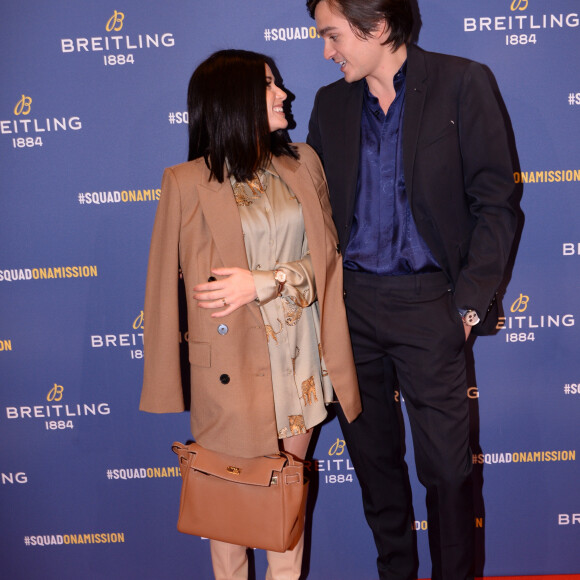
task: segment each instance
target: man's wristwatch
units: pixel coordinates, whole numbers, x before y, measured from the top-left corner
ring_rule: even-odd
[[[278,285],[278,295],[281,295],[284,285],[286,281],[286,275],[283,271],[279,270],[275,270],[274,273],[274,278]]]
[[[476,311],[472,309],[470,309],[463,311],[459,311],[462,318],[463,323],[467,326],[471,327],[476,325],[481,321]]]

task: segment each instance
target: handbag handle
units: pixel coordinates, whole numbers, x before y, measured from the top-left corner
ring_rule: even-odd
[[[176,441],[171,446],[172,451],[180,457],[180,463],[187,463],[188,459],[188,455],[193,455],[197,452],[191,447],[197,447],[199,444],[194,443],[189,445],[185,445]],[[292,466],[300,466],[303,462],[297,459],[289,453],[281,450],[278,454],[274,454],[263,456],[272,459],[276,459],[281,457],[285,458],[285,464]]]
[[[292,466],[296,466],[303,462],[297,460],[294,456],[289,453],[284,451],[281,451],[277,454],[270,455],[264,456],[270,458],[285,457],[288,465]]]
[[[277,482],[277,474],[284,472],[284,480],[288,483],[295,483],[289,479],[301,481],[303,464],[289,453],[282,451],[278,454],[267,455],[249,458],[234,457],[207,449],[195,442],[187,445],[175,441],[172,446],[172,450],[178,455],[181,474],[183,478],[190,468],[203,473],[210,474],[227,480],[244,483],[250,485],[270,485],[274,478]],[[291,468],[291,473],[286,472],[287,468]]]
[[[294,466],[298,465],[302,462],[289,453],[281,450],[278,454],[272,454],[263,456],[265,457],[275,459],[281,457],[286,458],[288,465]],[[171,448],[173,452],[184,457],[185,459],[185,455],[189,453],[195,453],[195,450],[190,449],[190,445],[185,445],[177,441],[172,444]]]

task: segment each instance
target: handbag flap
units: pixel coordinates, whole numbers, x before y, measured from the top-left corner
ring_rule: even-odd
[[[271,484],[276,473],[280,473],[288,460],[286,456],[278,455],[249,458],[235,457],[205,449],[195,442],[186,446],[176,445],[179,450],[175,451],[180,456],[180,460],[185,459],[185,452],[189,459],[189,468],[223,479],[250,485],[267,486]]]

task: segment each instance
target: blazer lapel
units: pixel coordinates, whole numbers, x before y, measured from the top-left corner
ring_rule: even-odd
[[[324,281],[326,277],[326,264],[325,253],[326,247],[324,217],[318,195],[307,167],[303,164],[287,156],[280,156],[272,160],[275,169],[286,184],[296,196],[302,207],[302,212],[308,241],[308,245],[314,269],[316,273],[316,282],[319,295],[324,295]]]
[[[199,187],[199,196],[201,207],[219,254],[226,267],[232,267],[249,268],[244,244],[242,228],[239,213],[229,180],[226,178],[224,182],[220,184],[215,180],[202,182]]]
[[[221,184],[214,180],[208,182],[209,170],[199,184],[199,197],[202,210],[221,260],[228,267],[249,268],[244,243],[240,217],[229,180],[227,179]],[[313,266],[317,275],[317,284],[320,294],[324,293],[324,282],[326,275],[326,263],[325,254],[326,246],[324,218],[318,196],[309,172],[305,165],[287,156],[280,156],[272,160],[275,170],[296,196],[301,204]],[[247,305],[261,323],[262,319],[257,303],[253,302]]]
[[[229,179],[226,177],[223,183],[219,183],[215,180],[208,181],[209,175],[207,168],[199,186],[199,198],[203,213],[219,255],[225,267],[237,267],[245,269],[249,269],[239,212]],[[252,311],[258,322],[264,323],[257,302],[251,302],[246,306]]]
[[[413,172],[419,132],[421,124],[424,105],[427,94],[427,73],[423,53],[418,47],[411,45],[408,49],[404,121],[403,126],[403,149],[405,184],[409,202],[412,208],[413,184]]]

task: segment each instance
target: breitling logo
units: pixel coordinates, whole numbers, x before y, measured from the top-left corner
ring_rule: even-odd
[[[18,148],[40,146],[44,145],[41,137],[46,137],[46,134],[70,130],[75,131],[82,129],[82,122],[78,116],[59,116],[38,118],[34,117],[28,117],[32,111],[33,100],[31,96],[22,94],[13,107],[13,113],[15,118],[11,119],[0,120],[0,134],[5,135],[22,136],[13,138],[14,147]],[[29,143],[25,142],[28,137]]]
[[[130,355],[131,359],[140,360],[144,357],[143,348],[144,342],[143,338],[144,322],[144,314],[142,309],[132,323],[132,332],[124,333],[116,333],[94,334],[90,336],[91,347],[94,349],[103,349],[107,351],[111,349],[115,349],[120,348],[127,349]]]
[[[61,38],[61,53],[117,52],[134,51],[143,49],[164,48],[170,48],[175,46],[175,36],[169,32],[142,33],[134,35],[120,34],[126,21],[126,13],[115,10],[107,20],[105,26],[105,32],[110,34],[99,36],[68,38]],[[135,63],[133,53],[125,55],[121,63],[117,59],[111,63],[105,58],[105,65]]]
[[[526,10],[528,8],[529,2],[528,0],[512,0],[510,8],[511,11],[518,11],[516,10],[522,11]]]
[[[575,320],[574,315],[570,313],[560,314],[545,314],[530,313],[532,301],[529,295],[521,293],[512,303],[509,310],[512,316],[503,317],[499,317],[497,327],[498,330],[507,330],[505,338],[506,342],[526,342],[536,340],[539,329],[558,328],[569,328],[575,326]]]
[[[116,32],[121,30],[123,26],[125,15],[124,13],[115,10],[112,15],[107,22],[105,28],[107,32],[115,31]]]
[[[510,6],[511,14],[490,16],[468,17],[464,18],[464,32],[518,31],[529,32],[540,29],[552,29],[575,28],[579,26],[580,22],[578,12],[541,14],[522,13],[528,9],[528,0],[513,0]],[[524,43],[536,43],[538,39],[535,38]]]
[[[14,108],[14,116],[24,115],[28,115],[30,113],[32,101],[32,98],[23,94],[21,98],[17,103]]]

